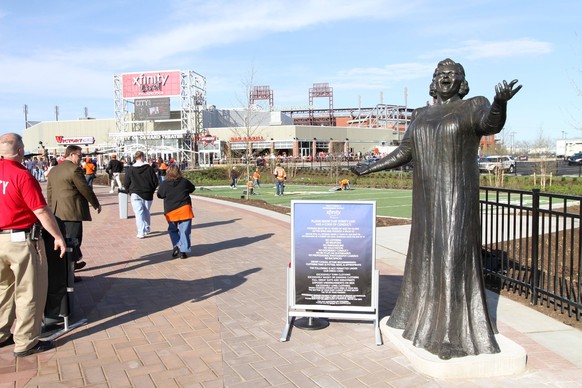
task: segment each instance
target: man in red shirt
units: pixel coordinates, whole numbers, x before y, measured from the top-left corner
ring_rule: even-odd
[[[66,245],[53,213],[48,207],[38,182],[22,165],[24,146],[21,135],[9,133],[0,136],[0,210],[0,284],[0,348],[14,344],[14,355],[19,358],[51,349],[54,345],[49,341],[39,341],[44,308],[46,302],[48,280],[46,259],[39,254],[44,248],[33,226],[38,221],[54,238],[54,250],[60,250],[60,257],[65,255]],[[9,330],[14,324],[14,330],[12,335]]]

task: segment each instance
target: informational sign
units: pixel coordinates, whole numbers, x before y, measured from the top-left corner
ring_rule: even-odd
[[[295,304],[306,306],[319,306],[324,305],[336,307],[371,306],[371,301],[374,242],[375,210],[373,204],[351,203],[300,203],[294,203],[293,212],[294,218],[293,233],[295,280]]]
[[[375,322],[377,344],[381,343],[378,325],[378,284],[379,274],[375,267],[375,238],[376,206],[374,201],[291,201],[292,225],[292,255],[288,273],[287,325],[280,340],[286,341],[294,317],[308,317],[371,320]]]

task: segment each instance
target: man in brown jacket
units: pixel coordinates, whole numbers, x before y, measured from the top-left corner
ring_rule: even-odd
[[[100,214],[101,210],[101,206],[93,190],[87,183],[80,165],[82,158],[82,151],[81,147],[75,145],[71,145],[66,148],[65,155],[65,159],[57,166],[52,169],[48,180],[47,189],[48,205],[54,213],[56,217],[64,223],[66,231],[66,238],[76,242],[74,250],[75,264],[75,269],[81,269],[87,264],[82,261],[83,256],[80,248],[82,241],[83,230],[82,221],[92,221],[89,205],[90,203]]]

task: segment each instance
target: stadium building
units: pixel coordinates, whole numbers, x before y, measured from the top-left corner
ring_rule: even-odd
[[[232,109],[219,109],[206,102],[206,79],[193,71],[171,70],[114,75],[114,117],[107,119],[84,118],[65,121],[44,121],[28,125],[22,134],[29,153],[42,153],[48,156],[60,156],[68,144],[82,145],[86,154],[94,154],[102,161],[113,153],[129,159],[137,149],[144,151],[150,159],[159,157],[206,166],[250,156],[280,156],[314,160],[321,157],[366,154],[383,146],[398,145],[408,124],[412,110],[404,106],[379,104],[371,108],[348,108],[338,109],[333,106],[333,89],[326,83],[315,84],[309,90],[309,102],[306,107],[277,109],[274,104],[273,92],[269,86],[255,86],[248,93],[248,107]],[[324,99],[328,106],[324,109],[315,109],[315,99]]]

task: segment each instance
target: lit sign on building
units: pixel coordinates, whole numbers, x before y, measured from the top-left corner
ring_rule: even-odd
[[[136,120],[145,120],[166,119],[170,119],[170,97],[166,98],[156,98],[140,99],[136,99],[134,103],[134,116]]]
[[[180,84],[181,75],[180,71],[159,71],[153,72],[130,73],[122,74],[122,98],[127,99],[153,97],[163,97],[180,96],[181,89]]]
[[[246,138],[248,137],[245,136],[241,137],[232,137],[230,138],[230,142],[247,142],[247,140],[252,142],[253,141],[264,141],[264,140],[263,136],[253,136]]]
[[[93,137],[73,137],[55,136],[57,144],[62,145],[90,144],[94,144],[95,142],[95,138]]]

